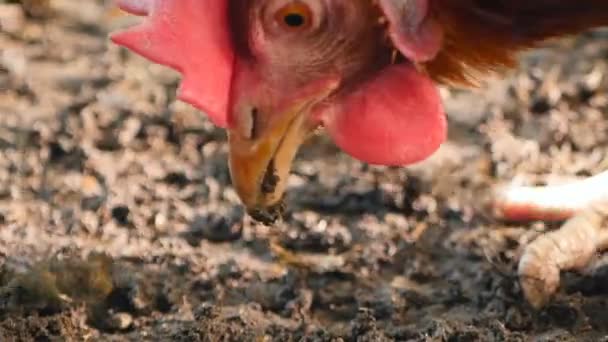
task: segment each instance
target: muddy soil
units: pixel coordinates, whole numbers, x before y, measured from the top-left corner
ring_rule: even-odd
[[[599,266],[585,274],[565,274],[559,293],[549,305],[538,312],[525,303],[516,278],[516,266],[522,247],[539,233],[558,226],[540,223],[510,224],[496,220],[486,203],[495,186],[511,182],[540,183],[593,174],[607,167],[608,63],[608,33],[596,32],[550,45],[522,57],[522,68],[473,91],[443,89],[451,127],[450,140],[432,159],[409,168],[370,167],[341,154],[323,135],[311,141],[301,153],[289,180],[288,209],[285,221],[269,228],[245,216],[229,180],[225,134],[192,108],[174,99],[179,77],[172,71],[152,64],[107,42],[107,32],[133,21],[112,11],[103,1],[54,0],[50,10],[35,8],[23,14],[18,6],[0,0],[0,178],[0,340],[5,341],[169,341],[394,341],[608,341],[608,267]]]

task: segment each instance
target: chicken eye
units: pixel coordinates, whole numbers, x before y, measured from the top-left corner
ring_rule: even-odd
[[[284,6],[277,11],[275,15],[275,19],[279,24],[283,28],[291,30],[301,30],[310,27],[312,23],[312,19],[313,15],[310,7],[303,3],[297,1]]]

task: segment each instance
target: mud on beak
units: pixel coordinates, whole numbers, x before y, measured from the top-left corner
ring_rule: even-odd
[[[310,114],[314,105],[327,97],[334,87],[327,87],[301,97],[287,106],[280,106],[281,110],[270,112],[254,109],[251,114],[253,130],[248,134],[243,134],[242,130],[231,129],[228,134],[230,151],[229,156],[229,163],[232,182],[248,213],[255,219],[265,224],[272,224],[283,215],[284,208],[283,199],[291,166],[300,146],[319,125],[310,119]]]

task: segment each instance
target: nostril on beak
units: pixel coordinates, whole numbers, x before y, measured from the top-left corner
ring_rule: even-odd
[[[250,140],[256,140],[259,134],[259,111],[257,107],[252,107],[251,109],[243,112],[242,117],[240,121],[240,129],[243,136]]]
[[[285,209],[284,202],[280,200],[280,202],[272,206],[265,208],[256,208],[248,210],[248,214],[255,220],[265,225],[270,225],[274,224],[277,220],[283,216]]]
[[[259,133],[258,121],[259,113],[258,109],[256,107],[252,108],[250,115],[251,117],[251,125],[249,135],[250,135],[250,139],[256,139]]]

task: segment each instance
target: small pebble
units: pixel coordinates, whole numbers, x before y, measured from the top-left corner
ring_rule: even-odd
[[[107,323],[110,330],[120,331],[124,331],[128,330],[132,327],[133,321],[133,317],[127,313],[121,312],[113,314],[109,319]]]

